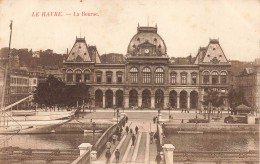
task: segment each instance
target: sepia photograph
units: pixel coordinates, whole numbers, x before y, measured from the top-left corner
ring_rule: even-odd
[[[86,0],[0,0],[0,149],[0,164],[169,164],[259,164],[260,78],[260,0]]]

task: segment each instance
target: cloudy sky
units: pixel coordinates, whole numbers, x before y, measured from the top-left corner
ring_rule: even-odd
[[[96,45],[100,54],[108,53],[112,52],[126,54],[128,44],[132,37],[137,31],[138,22],[142,26],[158,26],[158,32],[165,41],[167,48],[168,55],[176,57],[184,57],[189,55],[190,53],[195,56],[200,46],[207,46],[210,38],[215,38],[219,39],[221,45],[228,59],[235,60],[253,61],[255,58],[260,57],[260,0],[155,0],[97,0],[69,0],[0,0],[0,47],[8,47],[9,36],[10,28],[9,29],[10,20],[13,20],[13,25],[12,48],[28,48],[34,51],[48,48],[53,50],[58,53],[66,53],[67,48],[71,49],[75,41],[76,36],[85,37],[87,44]],[[42,17],[42,12],[62,12],[62,17]],[[81,16],[82,12],[91,13],[96,13],[100,16]],[[36,17],[32,16],[34,12],[39,12],[40,16]],[[74,16],[74,12],[80,14],[80,16]]]

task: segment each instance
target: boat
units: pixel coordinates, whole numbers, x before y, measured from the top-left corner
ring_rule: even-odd
[[[13,110],[12,112],[12,116],[32,116],[36,115],[36,111],[30,110]]]
[[[50,133],[57,127],[71,120],[69,119],[65,120],[57,120],[39,121],[10,121],[8,122],[8,126],[0,127],[0,134],[35,134]]]

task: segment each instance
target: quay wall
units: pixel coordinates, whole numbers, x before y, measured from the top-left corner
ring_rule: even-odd
[[[243,124],[221,124],[201,123],[195,124],[197,123],[184,123],[180,124],[172,123],[164,123],[164,127],[163,129],[165,133],[176,133],[188,131],[194,132],[213,133],[228,133],[232,132],[249,133],[259,133],[259,125],[257,124],[253,125]]]
[[[69,132],[82,132],[83,134],[84,130],[92,130],[92,122],[81,122],[83,123],[79,122],[73,121],[71,122],[69,122],[64,124],[60,126],[55,129],[55,132],[59,133],[66,132],[64,133]],[[114,124],[112,122],[110,123],[97,122],[99,121],[95,122],[96,124],[95,130],[101,130],[105,131],[106,130],[112,125]]]

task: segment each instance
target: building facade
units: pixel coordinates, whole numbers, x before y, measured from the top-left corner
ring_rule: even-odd
[[[251,107],[255,109],[259,109],[260,105],[260,58],[256,59],[252,67],[245,68],[243,72],[239,73],[241,74],[236,77],[236,86],[243,91],[245,99],[250,106]]]
[[[200,47],[194,62],[181,63],[170,60],[167,52],[167,48],[165,42],[157,32],[157,27],[141,27],[137,26],[137,32],[130,41],[127,50],[124,63],[117,64],[101,62],[99,54],[95,46],[88,46],[84,38],[77,38],[75,43],[63,64],[64,66],[64,78],[67,85],[75,85],[81,83],[91,86],[90,92],[93,98],[93,103],[96,107],[105,108],[110,108],[114,106],[128,108],[134,107],[151,108],[166,108],[170,106],[174,108],[182,108],[195,109],[200,108],[206,92],[210,89],[226,94],[228,92],[230,76],[230,69],[231,65],[227,59],[217,39],[211,39],[206,47]]]

